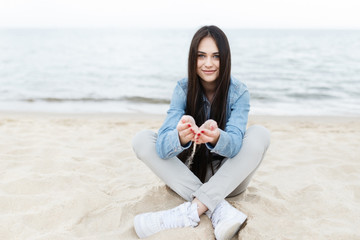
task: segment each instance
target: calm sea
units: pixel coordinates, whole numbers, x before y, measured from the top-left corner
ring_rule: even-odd
[[[81,29],[0,29],[0,111],[85,112],[140,112],[165,114],[176,82],[187,75],[187,55],[191,39],[196,29],[180,30],[161,30]],[[224,29],[230,41],[232,56],[232,74],[248,86],[251,96],[251,114],[288,115],[360,115],[360,30],[244,30]]]

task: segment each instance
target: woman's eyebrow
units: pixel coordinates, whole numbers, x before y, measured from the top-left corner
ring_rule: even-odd
[[[202,51],[198,51],[198,53],[204,54],[208,54],[207,53]],[[211,54],[215,54],[213,55],[219,54],[219,52],[215,52]]]

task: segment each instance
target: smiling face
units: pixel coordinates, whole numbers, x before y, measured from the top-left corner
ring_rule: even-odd
[[[203,85],[213,85],[218,77],[219,75],[220,60],[219,55],[219,51],[215,41],[212,37],[204,37],[200,42],[198,47],[197,56],[197,75],[201,78]]]

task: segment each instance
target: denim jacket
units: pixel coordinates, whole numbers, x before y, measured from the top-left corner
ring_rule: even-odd
[[[227,104],[226,125],[224,130],[219,129],[220,131],[220,136],[215,146],[208,143],[206,145],[210,152],[224,157],[233,158],[240,150],[245,132],[248,119],[248,113],[250,108],[249,99],[249,93],[245,84],[244,84],[232,77],[228,93]],[[190,142],[184,146],[181,145],[176,127],[182,116],[185,114],[188,82],[187,78],[181,79],[183,80],[178,81],[173,93],[169,109],[167,112],[167,116],[162,126],[158,132],[158,137],[156,143],[156,151],[161,158],[166,159],[176,156],[184,150],[191,146],[192,142]],[[209,117],[210,109],[210,104],[204,95],[204,97],[207,110]]]

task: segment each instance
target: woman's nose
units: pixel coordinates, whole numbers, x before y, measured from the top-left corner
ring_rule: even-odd
[[[205,62],[205,66],[210,67],[213,65],[212,58],[211,57],[207,57]]]

